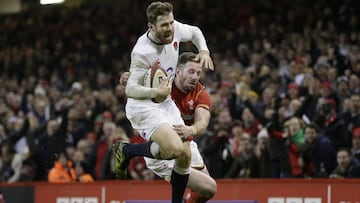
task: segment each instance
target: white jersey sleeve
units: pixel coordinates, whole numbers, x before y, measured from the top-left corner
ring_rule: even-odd
[[[143,86],[144,76],[148,68],[149,68],[145,58],[141,55],[134,53],[132,53],[131,58],[130,70],[130,74],[126,87],[126,94],[128,97],[142,100],[146,99],[153,98],[156,96],[156,88],[152,88]]]
[[[201,30],[196,26],[194,26],[175,21],[175,28],[179,33],[179,34],[181,37],[181,42],[186,42],[191,41],[197,48],[200,51],[204,50],[209,51],[205,38]]]

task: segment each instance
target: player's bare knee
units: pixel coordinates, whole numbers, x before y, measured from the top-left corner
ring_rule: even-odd
[[[170,145],[172,146],[167,146],[167,149],[166,150],[162,150],[162,154],[163,158],[170,159],[176,159],[182,155],[184,150],[182,146]]]
[[[185,152],[184,149],[185,148],[181,145],[176,145],[178,146],[173,146],[172,151],[174,157],[177,158],[183,156]]]

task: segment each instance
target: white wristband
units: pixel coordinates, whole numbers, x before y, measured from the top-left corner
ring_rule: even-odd
[[[192,134],[194,137],[197,133],[197,129],[193,126],[192,127]]]

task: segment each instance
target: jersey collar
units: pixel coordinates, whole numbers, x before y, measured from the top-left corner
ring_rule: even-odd
[[[153,43],[157,45],[165,45],[169,43],[158,43],[153,40],[150,36],[150,31],[151,30],[147,31],[146,35],[149,40]]]

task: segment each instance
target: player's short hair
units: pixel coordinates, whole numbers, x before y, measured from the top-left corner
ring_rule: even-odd
[[[179,67],[185,64],[190,61],[196,62],[195,59],[197,55],[195,53],[191,52],[184,52],[180,54],[178,60],[178,67]]]
[[[148,22],[152,24],[155,24],[158,16],[166,15],[173,12],[173,6],[172,4],[168,2],[164,2],[156,1],[157,2],[152,2],[147,8],[146,13]]]

